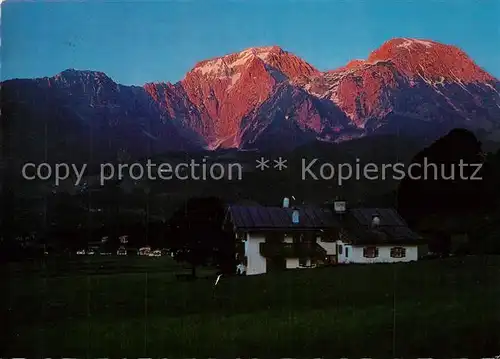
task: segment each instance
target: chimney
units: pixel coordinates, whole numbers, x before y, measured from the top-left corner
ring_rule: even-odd
[[[372,218],[372,227],[376,227],[380,225],[380,217],[377,215],[373,215]]]
[[[346,201],[336,200],[334,202],[334,212],[337,214],[341,214],[346,212]]]
[[[299,214],[299,210],[295,208],[292,213],[292,223],[294,224],[298,224],[300,221]]]

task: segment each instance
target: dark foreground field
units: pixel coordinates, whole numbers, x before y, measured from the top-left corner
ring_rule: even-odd
[[[500,257],[483,257],[429,261],[412,264],[355,266],[294,271],[255,277],[223,278],[214,292],[212,280],[202,279],[195,282],[177,282],[173,274],[177,266],[168,258],[107,258],[70,263],[49,261],[42,270],[36,270],[39,264],[2,266],[2,274],[9,277],[1,285],[3,339],[2,356],[130,357],[203,356],[260,356],[271,355],[276,357],[315,356],[346,357],[472,357],[500,355]]]

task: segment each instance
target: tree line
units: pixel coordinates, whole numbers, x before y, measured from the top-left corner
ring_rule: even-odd
[[[420,173],[414,171],[422,176],[424,163],[434,163],[447,171],[446,178],[442,176],[417,180],[407,177],[400,182],[397,195],[397,204],[398,210],[412,228],[425,235],[428,239],[430,251],[444,255],[466,253],[500,253],[500,151],[493,153],[484,153],[480,142],[472,132],[464,129],[455,129],[418,153],[411,162],[420,164]],[[458,168],[460,163],[476,165],[463,168],[463,175],[459,177]],[[453,166],[455,169],[454,178],[450,178]]]
[[[64,193],[49,194],[44,201],[37,200],[37,210],[24,215],[22,208],[34,208],[30,204],[20,203],[19,197],[4,208],[4,213],[16,214],[4,216],[10,221],[10,232],[3,226],[0,255],[7,259],[21,258],[40,254],[42,249],[57,252],[73,252],[107,236],[106,250],[113,251],[120,246],[119,236],[128,235],[130,247],[149,245],[156,248],[169,248],[177,254],[177,258],[193,264],[193,268],[203,264],[215,263],[227,270],[234,265],[234,247],[230,233],[222,231],[226,201],[217,196],[195,197],[187,200],[177,199],[175,207],[170,203],[170,208],[163,207],[168,200],[153,193],[146,192],[138,188],[125,197],[117,182],[96,193],[82,193],[75,195]],[[431,178],[416,180],[407,177],[401,181],[396,191],[376,200],[364,202],[369,206],[395,206],[411,228],[427,237],[430,250],[445,255],[452,253],[500,253],[500,213],[500,152],[484,154],[482,146],[473,133],[457,128],[416,154],[411,163],[434,163],[449,168],[460,163],[481,164],[480,181],[464,179],[476,171],[475,167],[466,168],[462,179],[456,172],[456,179]],[[418,171],[413,171],[413,175],[419,175]]]

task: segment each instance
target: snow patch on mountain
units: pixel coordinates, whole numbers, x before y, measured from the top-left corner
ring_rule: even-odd
[[[262,47],[258,48],[249,48],[239,53],[226,55],[221,57],[203,62],[197,65],[193,70],[199,72],[204,75],[210,75],[224,78],[231,76],[236,69],[249,63],[253,58],[257,57],[264,61],[267,60],[273,47]]]
[[[433,46],[432,42],[423,40],[413,39],[404,38],[405,41],[397,46],[399,48],[406,48],[408,49],[412,47],[413,45],[418,44],[422,45],[428,48],[432,47]]]

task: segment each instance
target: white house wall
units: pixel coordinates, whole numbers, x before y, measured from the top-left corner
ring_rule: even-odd
[[[377,246],[379,252],[377,258],[365,258],[363,255],[363,248],[366,246],[354,246],[343,242],[339,240],[335,242],[324,242],[319,240],[316,242],[327,251],[327,255],[337,255],[338,263],[344,264],[353,263],[365,264],[372,263],[390,263],[418,261],[418,246],[398,246],[406,249],[406,255],[402,258],[392,258],[389,253],[394,246]],[[247,275],[256,275],[266,273],[267,267],[266,258],[261,255],[260,250],[260,244],[265,242],[265,235],[251,234],[247,233],[244,246],[247,259]],[[286,258],[286,269],[305,268],[299,265],[299,258]],[[293,238],[287,235],[284,241],[287,243],[293,243]],[[342,251],[337,251],[337,245],[342,245]],[[307,260],[307,266],[311,266],[311,261]],[[346,251],[349,254],[346,256]]]
[[[335,255],[337,251],[336,249],[337,247],[337,243],[335,242],[325,242],[318,240],[317,242],[320,246],[326,250],[328,256],[329,255]]]
[[[288,269],[307,268],[311,267],[312,264],[310,259],[307,259],[306,261],[306,265],[304,266],[300,266],[299,258],[286,258],[286,268]]]
[[[247,239],[245,242],[245,254],[247,257],[247,275],[254,275],[266,273],[267,265],[266,258],[261,255],[260,250],[260,243],[265,243],[265,236],[256,234],[247,234]],[[299,258],[286,258],[286,268],[289,269],[304,268],[299,265]],[[285,236],[284,241],[286,243],[293,243],[293,237],[289,236]],[[307,259],[307,266],[311,266],[311,261]]]
[[[339,240],[334,244],[341,246],[343,250],[339,250],[337,255],[337,259],[338,263],[351,263],[350,259],[352,252],[352,247],[351,245],[347,245],[343,242]],[[346,248],[349,254],[346,258]]]
[[[418,261],[418,246],[397,246],[398,247],[402,247],[406,249],[406,255],[402,258],[392,258],[390,255],[391,248],[396,247],[396,246],[377,246],[379,252],[377,257],[373,258],[367,258],[363,256],[363,250],[366,246],[359,246],[347,245],[340,240],[336,243],[343,246],[342,253],[338,255],[338,262],[346,264],[351,263],[367,264],[372,263],[389,263]],[[346,256],[346,248],[348,252],[348,256]]]
[[[287,258],[286,261],[286,268],[288,269],[292,269],[299,268],[299,259],[297,258]]]
[[[247,258],[247,275],[254,275],[266,273],[266,258],[261,255],[260,250],[260,243],[265,243],[265,238],[263,235],[251,234],[247,233],[247,239],[245,242],[245,254]]]
[[[299,258],[286,258],[286,268],[289,269],[303,268],[307,268],[311,266],[311,260],[307,258],[306,265],[307,266],[300,266],[299,262]],[[286,243],[293,243],[293,237],[289,236],[285,236],[284,241]]]

